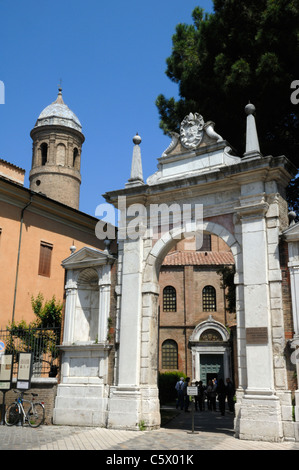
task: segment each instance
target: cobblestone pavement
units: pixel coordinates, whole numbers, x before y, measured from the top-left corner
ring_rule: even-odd
[[[116,451],[114,455],[122,451],[151,451],[155,450],[160,451],[237,450],[299,450],[299,442],[292,442],[288,441],[277,443],[238,440],[234,437],[233,426],[233,417],[230,413],[223,417],[217,412],[194,412],[194,424],[192,428],[192,413],[178,412],[178,415],[162,428],[152,431],[126,431],[101,428],[70,426],[42,426],[36,429],[18,426],[10,427],[0,425],[0,450],[103,450]]]

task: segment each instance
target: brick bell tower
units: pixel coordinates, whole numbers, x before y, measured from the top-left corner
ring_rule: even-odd
[[[33,141],[32,167],[29,175],[30,185],[30,189],[43,194],[50,198],[76,209],[79,209],[79,202],[81,178],[80,170],[81,156],[81,149],[85,138],[82,132],[82,127],[78,118],[63,101],[61,88],[59,88],[57,99],[43,110],[39,116],[33,129],[30,134]]]

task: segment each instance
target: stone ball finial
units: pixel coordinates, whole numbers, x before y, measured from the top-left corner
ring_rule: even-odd
[[[291,210],[288,214],[289,222],[290,225],[294,225],[295,224],[296,214],[297,216],[296,212],[292,211]]]
[[[74,245],[74,241],[72,245],[70,248],[71,254],[73,254],[76,250],[76,246]]]
[[[142,140],[140,136],[139,136],[137,132],[136,134],[133,138],[133,142],[135,145],[139,145],[140,144]]]
[[[254,113],[256,109],[254,105],[250,103],[246,105],[245,108],[245,112],[248,116],[250,114],[254,114]]]

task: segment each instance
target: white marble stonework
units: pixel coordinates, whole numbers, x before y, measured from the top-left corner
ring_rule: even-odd
[[[136,178],[133,185],[128,185],[123,189],[106,193],[106,201],[118,208],[118,198],[126,196],[126,208],[133,204],[141,204],[145,206],[149,215],[151,204],[178,204],[182,211],[184,204],[203,204],[203,230],[217,235],[227,243],[235,259],[236,271],[235,279],[237,302],[237,364],[239,383],[236,408],[235,433],[238,438],[275,441],[295,437],[291,409],[291,395],[288,387],[284,352],[285,344],[280,271],[278,249],[280,233],[287,228],[287,205],[280,191],[294,175],[295,170],[285,156],[263,156],[260,152],[255,124],[253,105],[246,105],[246,146],[244,157],[232,156],[231,146],[214,130],[214,123],[206,123],[199,114],[189,114],[182,123],[180,134],[172,134],[172,142],[158,161],[158,171],[144,182]],[[126,238],[119,243],[118,284],[116,288],[119,349],[116,364],[116,382],[110,393],[108,423],[109,427],[136,429],[142,420],[148,429],[160,426],[159,404],[157,385],[157,365],[159,270],[164,257],[177,242],[177,235],[188,237],[196,225],[193,214],[192,223],[188,226],[164,231],[158,240],[153,240],[149,231],[136,241]],[[138,166],[141,160],[138,152]]]
[[[229,334],[225,326],[213,319],[211,314],[208,319],[196,326],[192,334],[189,339],[191,350],[192,358],[193,382],[200,380],[200,373],[201,355],[211,354],[213,355],[222,356],[223,360],[223,378],[232,377],[232,374],[230,358],[230,353]],[[215,331],[221,339],[221,341],[203,341],[201,337],[203,333],[208,330]]]
[[[67,272],[65,318],[63,342],[60,347],[62,354],[61,382],[58,387],[53,419],[55,424],[70,424],[92,426],[106,426],[108,410],[109,388],[107,384],[108,366],[108,356],[112,346],[107,342],[108,326],[108,319],[110,312],[111,281],[110,271],[113,257],[96,249],[86,247],[74,253],[62,263]]]
[[[281,234],[283,238],[288,244],[289,260],[288,264],[290,276],[292,303],[293,325],[294,335],[290,343],[294,351],[292,355],[293,362],[296,362],[297,380],[297,389],[295,393],[295,408],[296,430],[296,439],[299,440],[299,223],[295,224],[293,220],[288,228]],[[289,214],[294,218],[294,213]]]

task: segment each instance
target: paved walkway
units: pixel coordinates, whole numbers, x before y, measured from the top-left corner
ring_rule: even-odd
[[[102,450],[117,451],[113,455],[121,455],[121,451],[188,451],[211,450],[299,450],[299,442],[287,442],[275,443],[239,440],[234,437],[233,428],[233,417],[230,413],[223,417],[217,412],[194,412],[194,428],[192,433],[192,413],[178,412],[178,415],[169,422],[162,429],[151,431],[125,431],[96,428],[72,426],[42,426],[36,429],[17,426],[12,427],[0,426],[0,450]]]

